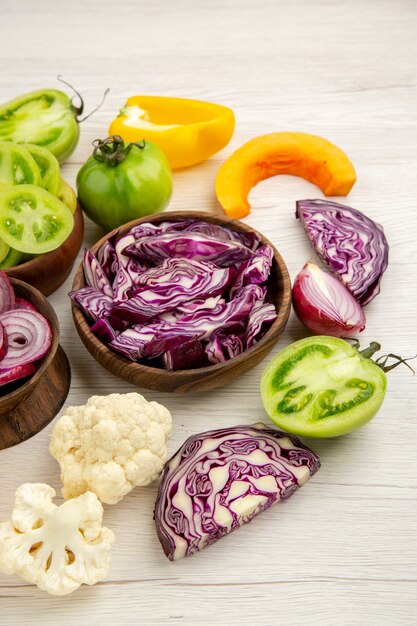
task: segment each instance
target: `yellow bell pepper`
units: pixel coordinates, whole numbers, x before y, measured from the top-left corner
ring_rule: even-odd
[[[128,99],[124,108],[120,110],[120,115],[112,122],[109,128],[109,135],[119,135],[126,141],[131,142],[145,139],[157,144],[164,152],[172,168],[176,169],[196,164],[208,158],[226,146],[229,142],[233,134],[235,122],[233,111],[227,107],[203,101],[189,99],[153,96],[133,96]]]

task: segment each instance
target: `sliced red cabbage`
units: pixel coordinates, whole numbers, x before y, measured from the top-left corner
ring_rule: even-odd
[[[169,350],[162,355],[162,359],[164,366],[167,370],[174,370],[193,369],[203,367],[209,364],[201,341],[190,341],[173,349]]]
[[[238,426],[209,431],[189,437],[165,466],[155,506],[154,516],[158,538],[168,559],[177,560],[191,555],[203,549],[248,522],[278,501],[287,499],[320,468],[319,456],[308,448],[296,437],[262,424],[255,424],[251,426]]]
[[[263,246],[254,252],[254,256],[240,266],[238,269],[237,275],[230,290],[230,297],[237,295],[242,287],[248,284],[264,284],[267,280],[270,274],[273,256],[273,252],[270,246]]]
[[[236,231],[214,224],[200,220],[186,219],[173,222],[164,222],[157,224],[147,223],[143,223],[133,228],[131,232],[137,240],[147,237],[175,231],[194,232],[205,234],[211,237],[226,241],[236,241],[242,244],[251,250],[255,250],[258,246],[260,242],[258,235],[253,232],[246,232]]]
[[[222,343],[219,337],[214,333],[209,339],[205,347],[205,351],[208,359],[212,364],[217,364],[226,362],[226,357],[223,351]]]
[[[200,298],[196,299],[180,304],[176,309],[176,319],[183,317],[182,313],[183,314],[193,313],[197,311],[208,310],[213,310],[217,305],[226,303],[226,300],[221,295],[213,297],[205,298]]]
[[[121,266],[125,267],[127,265],[129,257],[125,254],[126,249],[130,246],[135,243],[136,240],[132,233],[128,233],[128,234],[121,237],[115,244],[115,250],[117,257],[119,268]]]
[[[172,284],[183,284],[184,288],[190,281],[194,281],[196,277],[212,272],[219,269],[214,263],[179,257],[164,259],[160,265],[148,269],[137,276],[137,284],[150,288],[164,288],[166,284],[169,288]],[[130,259],[130,261],[136,261],[136,259]]]
[[[155,263],[161,263],[164,259],[178,257],[213,262],[220,266],[226,267],[234,264],[240,263],[253,256],[253,252],[237,241],[223,241],[198,233],[164,233],[159,235],[138,240],[132,245],[127,246],[122,252],[127,255],[148,260]]]
[[[190,264],[182,262],[182,270],[177,267],[171,280],[161,282],[148,289],[144,287],[138,288],[129,299],[115,304],[112,310],[112,315],[128,320],[134,323],[140,323],[152,318],[166,311],[171,311],[190,299],[220,295],[224,293],[230,282],[230,272],[228,268],[210,269],[206,269],[205,273],[190,271]]]
[[[93,253],[89,250],[85,248],[84,255],[84,260],[83,265],[86,284],[96,290],[103,292],[106,296],[113,297],[113,290],[108,278],[102,267]]]
[[[36,361],[44,356],[48,351],[52,342],[52,330],[49,321],[42,315],[39,312],[25,309],[14,309],[0,314],[0,321],[7,336],[7,352],[1,361],[0,365],[1,369],[9,369]]]
[[[119,266],[118,258],[115,250],[114,245],[110,240],[106,240],[100,248],[97,253],[97,259],[110,282],[112,282],[114,278],[117,273]]]
[[[248,349],[256,343],[260,336],[264,333],[266,324],[269,327],[277,318],[276,310],[274,305],[269,303],[264,303],[261,301],[255,305],[250,314],[246,332],[246,344]]]
[[[388,257],[389,247],[382,227],[356,209],[330,201],[322,200],[302,200],[296,202],[296,216],[301,220],[312,245],[321,259],[342,281],[362,306],[367,304],[379,293],[382,276],[388,265]]]
[[[8,277],[6,273],[0,270],[0,313],[6,312],[15,307],[15,296],[13,288]]]
[[[91,332],[105,344],[107,345],[117,338],[118,333],[111,325],[108,318],[100,317],[91,327]]]
[[[114,302],[117,303],[127,301],[130,297],[134,288],[132,277],[130,273],[128,272],[127,267],[120,266],[118,271],[114,279],[112,286],[114,297]]]
[[[226,334],[222,331],[219,332],[215,331],[207,343],[205,350],[209,361],[214,364],[217,363],[221,363],[240,355],[246,348],[246,342],[243,332],[239,334],[231,333]]]
[[[88,317],[95,321],[104,316],[108,315],[113,305],[113,301],[112,298],[106,295],[101,291],[99,291],[90,286],[87,286],[76,291],[70,292],[69,296],[84,312]]]
[[[155,358],[170,350],[174,349],[189,341],[193,341],[198,338],[198,334],[194,331],[181,330],[174,333],[164,325],[159,326],[143,325],[135,325],[120,334],[116,339],[111,342],[110,347],[127,358],[133,361],[137,361],[146,358]]]
[[[264,299],[266,291],[264,284],[269,276],[272,254],[269,245],[259,248],[260,240],[256,234],[239,232],[200,220],[185,219],[176,222],[142,223],[121,237],[116,233],[99,249],[96,259],[90,252],[85,255],[86,277],[90,285],[70,295],[73,300],[94,323],[91,330],[114,350],[134,361],[142,361],[151,365],[177,368],[188,362],[193,368],[198,361],[206,363],[232,358],[246,348],[246,332],[252,310]],[[254,331],[259,339],[264,327]]]

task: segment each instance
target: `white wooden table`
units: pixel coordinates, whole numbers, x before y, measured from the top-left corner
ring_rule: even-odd
[[[72,2],[1,0],[2,37],[0,52],[1,101],[43,86],[59,87],[54,78],[60,72],[85,95],[87,110],[99,100],[105,87],[112,87],[103,109],[82,126],[80,144],[62,171],[73,184],[79,167],[90,153],[92,139],[106,136],[107,126],[127,96],[140,93],[186,96],[217,101],[235,109],[237,126],[230,146],[205,164],[175,174],[175,190],[170,209],[217,210],[212,181],[223,158],[250,137],[275,130],[299,130],[322,135],[344,148],[354,163],[359,177],[348,202],[383,224],[392,249],[380,296],[367,308],[367,327],[361,341],[380,340],[385,350],[407,355],[416,352],[417,116],[417,3],[413,0],[371,0],[215,1],[181,0]],[[251,524],[198,555],[174,564],[167,561],[156,537],[152,517],[157,485],[135,490],[118,505],[105,507],[105,522],[117,536],[109,578],[92,588],[84,587],[67,598],[51,597],[14,577],[0,576],[0,624],[6,626],[73,624],[80,626],[143,624],[286,626],[409,626],[417,624],[417,463],[417,396],[415,379],[406,368],[391,373],[385,403],[373,423],[347,437],[311,443],[322,457],[322,469],[293,499],[266,512]],[[146,397],[167,404],[175,418],[169,449],[172,453],[189,435],[209,428],[266,420],[258,390],[263,364],[225,388],[205,394],[181,396],[145,391]],[[277,177],[258,186],[251,195],[253,211],[246,221],[266,234],[281,249],[293,279],[311,253],[294,213],[295,199],[322,196],[315,187],[297,178]],[[67,404],[83,404],[90,395],[133,391],[133,387],[107,373],[89,356],[73,328],[68,297],[71,279],[50,298],[60,318],[62,343],[71,362],[73,379]],[[58,465],[47,453],[50,426],[30,441],[0,453],[0,520],[8,519],[16,487],[26,481],[46,482],[60,490]],[[293,314],[277,349],[306,334]],[[85,243],[92,244],[100,235],[99,229],[87,221]]]

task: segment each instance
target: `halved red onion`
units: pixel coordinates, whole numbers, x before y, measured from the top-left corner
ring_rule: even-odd
[[[7,275],[2,271],[0,271],[0,313],[11,310],[15,307],[15,296],[13,288]]]
[[[0,322],[0,361],[4,358],[7,352],[8,343],[7,340],[7,336],[4,329],[3,325]]]
[[[16,297],[15,300],[15,309],[25,309],[33,311],[37,311],[37,308],[29,301],[25,299]]]
[[[25,309],[16,309],[0,314],[0,321],[7,335],[8,346],[7,353],[1,362],[1,369],[7,369],[34,362],[44,356],[48,351],[52,342],[52,331],[49,323],[39,312]]]
[[[329,335],[339,337],[346,337],[362,331],[365,327],[366,320],[365,315],[360,305],[343,283],[332,275],[320,269],[316,264],[308,262],[298,275],[293,286],[292,299],[294,310],[298,318],[308,329],[317,334]]]
[[[4,370],[0,368],[0,386],[4,386],[17,380],[31,376],[36,372],[36,366],[32,363],[25,363],[9,369]]]

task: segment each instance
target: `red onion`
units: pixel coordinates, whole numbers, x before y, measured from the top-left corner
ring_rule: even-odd
[[[0,361],[3,359],[7,352],[8,345],[7,336],[4,330],[4,326],[0,323]]]
[[[44,356],[48,351],[51,345],[52,339],[52,331],[49,322],[38,312],[25,309],[16,309],[0,314],[0,321],[7,335],[8,345],[7,353],[0,364],[2,369],[8,369],[33,362]]]
[[[0,313],[6,312],[15,307],[15,297],[13,288],[9,280],[7,275],[2,271],[0,271]]]
[[[328,335],[339,337],[350,336],[363,330],[366,322],[365,315],[360,305],[343,283],[332,275],[320,269],[316,264],[308,262],[298,275],[293,286],[292,299],[294,309],[298,318],[308,329],[317,334]]]
[[[26,364],[19,365],[10,369],[0,370],[0,386],[6,385],[17,380],[31,376],[36,372],[36,368],[33,363],[24,363]]]
[[[36,307],[29,301],[25,299],[16,297],[15,300],[15,308],[18,309],[25,309],[35,311],[37,311]]]

